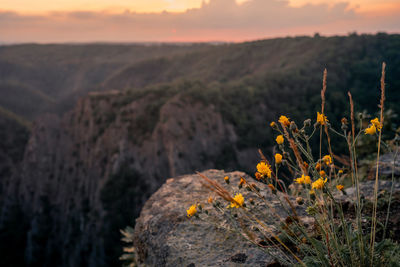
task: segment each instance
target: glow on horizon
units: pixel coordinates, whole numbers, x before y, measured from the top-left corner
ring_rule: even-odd
[[[201,7],[203,1],[209,2],[209,0],[138,0],[134,1],[128,0],[65,0],[1,0],[0,10],[7,11],[11,11],[23,14],[44,14],[49,12],[58,11],[66,12],[71,11],[102,11],[116,13],[128,10],[132,12],[143,13],[157,13],[165,11],[174,12],[183,12],[188,9]],[[351,7],[355,7],[358,12],[367,13],[386,13],[399,12],[399,0],[346,0],[343,2],[349,2]],[[344,1],[320,0],[281,0],[284,1],[289,1],[290,5],[296,7],[302,6],[308,4],[331,4]],[[252,0],[236,0],[237,4]]]
[[[236,42],[267,38],[302,35],[312,35],[317,32],[324,35],[346,34],[350,32],[369,33],[383,32],[400,33],[400,0],[339,0],[237,0],[235,5],[235,0],[153,0],[36,0],[34,5],[31,0],[0,0],[0,43],[13,43],[36,42],[40,43],[89,42],[180,42],[221,41]]]

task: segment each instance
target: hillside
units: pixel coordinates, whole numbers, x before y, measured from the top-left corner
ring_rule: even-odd
[[[178,54],[200,49],[206,45],[118,45],[108,44],[66,45],[47,45],[26,44],[10,46],[0,46],[0,91],[2,95],[0,99],[0,106],[28,119],[32,120],[45,112],[64,112],[72,108],[79,97],[84,95],[88,92],[96,89],[102,82],[122,69],[126,66],[154,58],[164,57],[168,58]]]
[[[0,72],[4,78],[0,105],[7,114],[14,114],[12,121],[35,118],[27,146],[23,138],[12,141],[18,151],[19,158],[11,164],[15,172],[0,177],[5,199],[2,204],[0,219],[0,244],[13,244],[0,248],[0,256],[7,266],[15,264],[15,258],[19,259],[21,265],[44,266],[117,266],[121,248],[119,229],[132,224],[144,202],[167,178],[212,168],[253,172],[258,158],[257,149],[262,148],[268,156],[273,151],[274,137],[268,123],[284,113],[301,125],[304,118],[316,119],[314,112],[320,105],[320,93],[323,68],[328,68],[327,114],[331,123],[339,125],[341,117],[348,111],[347,91],[351,90],[358,109],[374,112],[379,98],[379,71],[382,60],[387,62],[387,106],[399,115],[400,36],[383,34],[373,35],[352,35],[345,37],[303,37],[266,40],[237,44],[180,46],[100,45],[71,46],[35,45],[0,47]],[[13,137],[11,125],[1,131]]]
[[[0,101],[0,106],[28,119],[33,119],[45,112],[65,112],[72,108],[77,99],[90,91],[106,90],[141,89],[147,86],[183,80],[200,81],[206,84],[219,83],[219,84],[251,82],[251,86],[267,88],[272,76],[276,79],[285,76],[285,86],[291,85],[287,79],[310,79],[310,86],[320,86],[312,82],[320,79],[321,70],[326,66],[330,72],[330,86],[345,90],[356,89],[362,92],[369,91],[367,85],[372,83],[377,84],[380,63],[385,59],[388,64],[388,76],[393,78],[393,71],[397,70],[399,62],[397,49],[400,37],[395,35],[382,34],[374,35],[359,35],[353,34],[346,37],[304,37],[272,39],[236,44],[207,45],[203,44],[185,45],[109,45],[105,44],[71,45],[32,45],[0,46],[0,89],[3,96]],[[397,80],[387,82],[393,86],[398,86]]]

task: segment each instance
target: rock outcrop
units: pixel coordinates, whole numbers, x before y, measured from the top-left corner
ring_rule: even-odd
[[[221,215],[217,216],[212,204],[207,203],[207,196],[215,196],[209,190],[202,185],[202,180],[198,174],[192,174],[169,179],[146,203],[139,217],[136,221],[135,234],[135,246],[139,262],[143,263],[147,266],[266,266],[274,262],[273,258],[249,242],[244,240],[237,232],[225,230],[230,227],[227,219]],[[224,186],[232,193],[239,191],[238,186],[241,176],[250,182],[252,178],[241,172],[227,172],[216,170],[209,170],[202,173],[209,178],[223,184],[225,175],[230,177],[230,184]],[[265,211],[257,214],[258,218],[271,223],[280,220],[276,217],[271,217],[271,209],[264,204],[260,202],[254,193],[244,189],[240,190],[248,204],[249,198],[253,198],[256,206]],[[205,220],[195,218],[187,219],[186,208],[195,203],[203,203],[203,212],[209,212]],[[279,200],[265,184],[257,183],[260,191],[272,208],[279,207]],[[275,211],[285,218],[285,211],[281,209]],[[223,206],[229,204],[224,201]]]
[[[202,180],[198,174],[192,174],[169,179],[158,191],[151,196],[144,206],[139,217],[136,221],[136,225],[134,233],[134,244],[137,261],[145,266],[270,266],[274,266],[275,259],[244,239],[236,232],[226,231],[228,223],[221,214],[217,215],[212,205],[207,202],[207,196],[213,195],[207,187],[202,186]],[[277,217],[272,215],[271,209],[275,208],[281,218],[286,218],[287,214],[280,203],[268,187],[260,183],[256,183],[269,206],[262,202],[258,202],[258,198],[253,193],[243,189],[240,190],[249,204],[249,198],[253,198],[257,207],[265,212],[257,213],[257,217],[270,226],[279,221]],[[239,191],[238,186],[241,177],[245,177],[246,181],[253,182],[252,178],[241,172],[227,172],[216,170],[209,170],[202,173],[209,178],[218,182],[232,193]],[[400,219],[398,212],[400,208],[400,183],[395,182],[394,187],[394,196],[391,208],[392,212],[389,221],[389,227],[395,240],[400,239],[400,230],[398,226]],[[354,188],[347,188],[346,195],[338,194],[336,198],[341,199],[345,211],[350,215],[355,211],[352,205],[355,194]],[[203,209],[201,217],[208,219],[187,218],[186,209],[194,203],[203,203]],[[363,196],[367,199],[371,199],[373,192],[373,181],[361,183],[360,189]],[[304,214],[304,206],[298,206],[295,201],[292,201],[302,221],[308,226],[312,226],[312,219]],[[380,181],[380,199],[384,199],[392,185],[390,181]],[[379,208],[378,217],[385,218],[386,210],[385,201],[379,201]],[[230,177],[230,185],[224,184],[224,176]],[[370,210],[366,204],[366,216],[370,216]],[[222,205],[228,204],[222,200]],[[263,239],[256,236],[256,240]],[[208,215],[203,215],[206,210]]]

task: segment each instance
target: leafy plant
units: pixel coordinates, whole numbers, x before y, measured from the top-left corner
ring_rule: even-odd
[[[133,267],[138,266],[137,262],[136,261],[136,256],[135,247],[133,246],[134,238],[134,230],[133,228],[128,226],[124,229],[126,230],[120,230],[120,231],[123,236],[122,241],[128,244],[128,245],[123,248],[124,253],[120,258],[120,260],[124,261],[123,267],[124,266],[129,267]]]

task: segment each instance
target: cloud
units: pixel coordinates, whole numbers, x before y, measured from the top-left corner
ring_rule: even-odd
[[[80,11],[72,12],[54,12],[44,15],[29,16],[6,11],[0,12],[0,42],[82,42],[103,41],[126,42],[149,41],[209,41],[213,40],[232,41],[299,34],[312,34],[317,31],[324,34],[341,33],[357,30],[368,31],[385,30],[398,31],[400,27],[399,21],[394,18],[376,18],[372,21],[359,14],[345,2],[330,5],[326,4],[309,4],[299,7],[292,7],[287,0],[252,0],[239,4],[234,0],[212,0],[208,3],[203,2],[202,6],[179,13],[164,12],[160,13],[138,13],[127,10],[121,13]],[[385,21],[390,22],[386,26]]]

